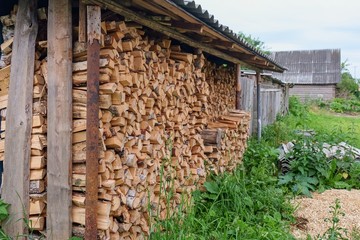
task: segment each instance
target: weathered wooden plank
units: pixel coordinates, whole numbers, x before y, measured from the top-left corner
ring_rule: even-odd
[[[32,122],[32,107],[33,85],[35,43],[38,30],[38,25],[36,17],[37,0],[19,0],[18,11],[16,18],[15,36],[12,51],[12,58],[7,115],[7,126],[6,133],[7,137],[5,145],[5,164],[3,194],[2,194],[4,201],[11,204],[9,211],[10,211],[11,218],[3,227],[6,233],[13,237],[26,233],[26,225],[22,218],[28,218],[29,202],[30,149],[30,145]]]
[[[47,202],[49,211],[47,211],[47,238],[52,239],[69,239],[71,236],[72,226],[71,217],[72,195],[71,189],[72,165],[72,135],[71,131],[72,127],[72,55],[71,0],[49,0],[49,7],[48,34],[48,135],[48,189]]]
[[[257,137],[259,142],[261,139],[262,124],[261,119],[261,115],[262,111],[261,106],[262,102],[261,101],[261,94],[260,77],[260,72],[256,72],[256,76],[257,92]]]
[[[236,71],[237,76],[236,81],[236,108],[237,110],[241,110],[241,65],[239,64],[236,65],[236,69],[237,73]]]
[[[79,32],[78,41],[81,43],[85,43],[86,41],[86,6],[83,2],[79,1]]]
[[[242,77],[241,80],[242,91],[241,92],[242,97],[241,98],[241,103],[243,110],[250,112],[251,112],[251,115],[252,121],[250,121],[250,131],[252,134],[257,124],[253,122],[254,118],[256,118],[256,110],[254,110],[254,106],[256,98],[255,89],[255,80],[250,78],[244,77]]]
[[[87,73],[87,104],[86,127],[86,196],[85,219],[85,239],[97,239],[97,213],[98,189],[98,175],[99,147],[99,86],[99,68],[100,48],[101,26],[101,8],[98,6],[87,6],[87,36],[88,42],[87,57],[87,64],[88,68]]]

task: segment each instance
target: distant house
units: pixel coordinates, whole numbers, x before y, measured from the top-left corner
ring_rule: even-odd
[[[285,51],[273,52],[273,58],[280,64],[288,69],[288,70],[283,73],[273,73],[273,77],[274,77],[288,83],[293,83],[294,87],[290,89],[290,95],[298,96],[301,100],[310,99],[315,99],[320,98],[325,100],[329,100],[335,97],[336,84],[340,81],[341,75],[341,58],[340,49],[325,49],[323,50],[314,50],[292,51]]]

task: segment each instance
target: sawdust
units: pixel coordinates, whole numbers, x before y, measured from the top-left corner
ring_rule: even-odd
[[[340,216],[339,226],[348,229],[349,234],[354,229],[360,229],[360,190],[328,190],[320,194],[314,192],[312,198],[300,197],[294,200],[293,204],[298,207],[295,214],[299,221],[298,225],[292,227],[292,232],[295,237],[299,239],[306,239],[307,233],[313,237],[321,235],[329,228],[331,223],[325,222],[324,219],[331,217],[330,210],[330,206],[335,206],[335,199],[340,199],[341,211],[345,213],[345,216]]]

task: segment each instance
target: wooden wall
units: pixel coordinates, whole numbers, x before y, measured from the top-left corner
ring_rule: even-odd
[[[262,111],[261,118],[263,127],[270,124],[274,123],[278,114],[282,115],[287,113],[288,109],[288,87],[282,87],[278,84],[274,84],[266,80],[262,80],[261,87],[261,107]],[[252,120],[251,119],[250,132],[255,134],[257,130],[257,115],[256,80],[252,77],[243,77],[241,82],[242,86],[242,106],[245,111],[250,111]]]
[[[241,79],[241,84],[242,90],[241,94],[242,94],[241,100],[242,102],[241,103],[242,109],[251,113],[251,117],[252,119],[250,123],[250,132],[253,133],[253,123],[255,118],[256,120],[256,105],[254,105],[256,101],[256,80],[251,78],[243,77]]]
[[[303,101],[311,99],[317,99],[330,100],[334,98],[335,98],[335,93],[336,87],[335,83],[330,85],[296,85],[292,88],[290,90],[290,96],[296,96],[300,98]]]

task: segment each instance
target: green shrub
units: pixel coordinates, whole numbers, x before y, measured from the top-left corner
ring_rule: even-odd
[[[299,98],[295,96],[291,96],[289,99],[289,110],[290,114],[291,114],[295,116],[301,116],[306,114],[307,112],[308,114],[308,105],[305,104],[301,102]]]
[[[335,98],[330,104],[330,109],[333,111],[340,113],[344,113],[344,112],[348,113],[355,112],[360,112],[360,101],[356,99],[349,99]]]
[[[279,177],[279,184],[287,187],[295,194],[299,194],[311,196],[311,191],[317,190],[321,192],[329,188],[343,189],[360,188],[360,162],[356,162],[351,154],[348,153],[341,159],[334,158],[329,160],[323,152],[323,143],[319,142],[314,142],[312,138],[306,138],[296,143],[292,151],[286,156],[291,164],[290,171],[284,175]]]
[[[356,95],[357,95],[359,91],[358,90],[359,87],[355,80],[348,71],[342,73],[341,80],[337,85],[338,88],[340,92],[350,93]]]

